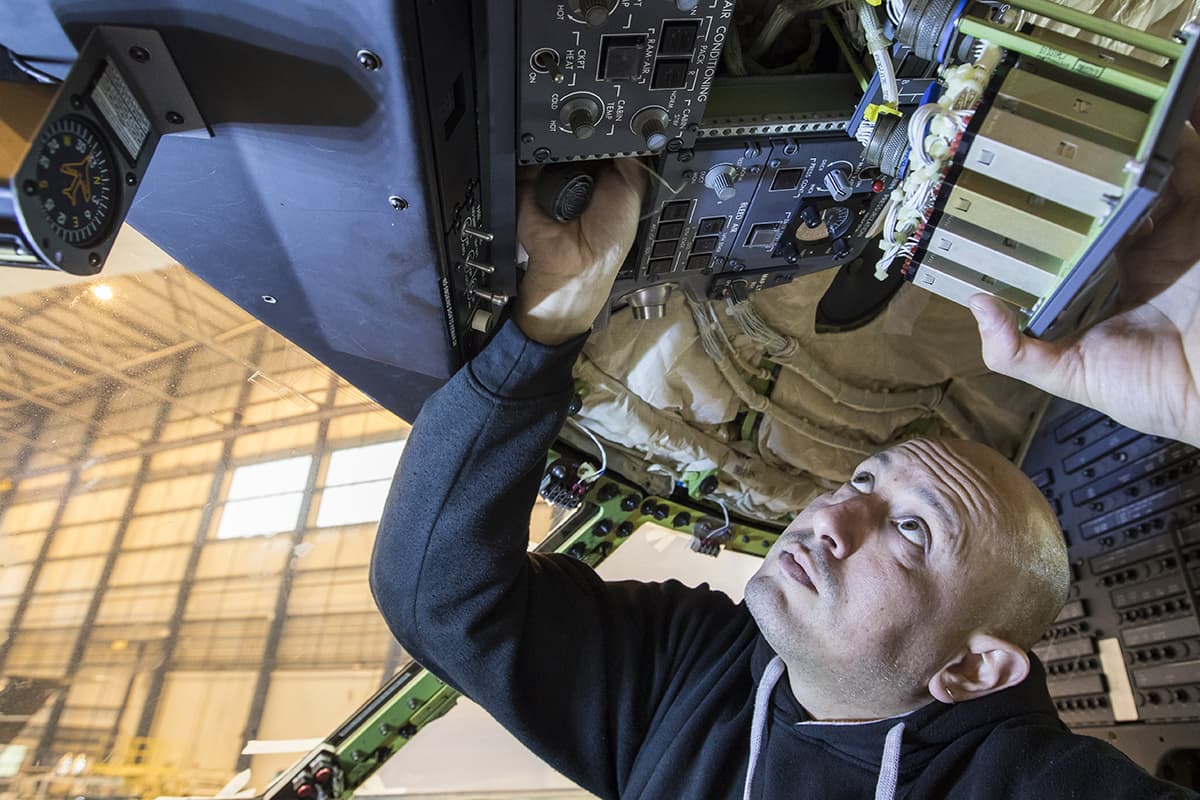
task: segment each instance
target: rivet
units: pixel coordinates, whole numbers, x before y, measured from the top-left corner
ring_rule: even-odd
[[[356,56],[359,64],[365,69],[369,71],[373,71],[378,70],[381,66],[381,60],[377,54],[370,50],[366,49],[362,49],[357,52]]]

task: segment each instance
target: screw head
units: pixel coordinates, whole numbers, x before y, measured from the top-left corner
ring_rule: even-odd
[[[393,209],[401,211],[406,210],[409,205],[408,201],[398,196],[394,195],[388,198],[389,203]]]
[[[140,45],[131,46],[128,52],[131,59],[139,63],[144,63],[150,60],[150,52]]]
[[[535,161],[539,162],[543,162],[550,158],[551,152],[548,148],[542,147],[535,150],[533,154]]]
[[[669,152],[677,152],[681,150],[683,146],[682,140],[678,138],[671,138],[666,145],[666,150]]]
[[[23,182],[22,186],[23,192],[27,195],[34,195],[37,191],[37,186],[35,181],[31,179],[28,179]]]
[[[81,97],[76,94],[72,94],[69,100],[71,107],[77,110],[83,108],[83,101]]]
[[[681,163],[685,163],[689,162],[693,159],[693,155],[692,151],[684,151],[679,153],[678,159]]]
[[[129,186],[133,186],[137,184],[138,180],[137,175],[132,172],[128,172],[125,176],[125,183]]]
[[[521,135],[521,139],[522,143],[527,144],[532,144],[535,140],[534,134],[526,132]]]
[[[102,263],[102,259],[99,253],[93,252],[88,255],[88,262],[90,266],[94,267],[98,267]]]
[[[182,124],[184,121],[184,117],[178,111],[168,111],[166,114],[166,118],[169,123],[176,125]]]
[[[378,70],[381,66],[381,60],[377,54],[370,50],[366,49],[362,49],[357,52],[356,56],[357,60],[361,67],[369,71],[373,71]]]

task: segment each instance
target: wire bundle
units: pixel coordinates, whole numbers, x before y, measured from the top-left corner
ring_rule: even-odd
[[[947,89],[937,101],[923,105],[910,115],[907,128],[910,150],[909,170],[901,184],[890,196],[880,245],[883,254],[877,262],[875,275],[878,280],[886,280],[893,261],[899,257],[912,258],[956,147],[972,118],[983,89],[995,68],[1000,52],[998,48],[988,45],[979,52],[975,63],[944,69],[939,79]],[[893,9],[893,3],[889,1],[889,14]]]

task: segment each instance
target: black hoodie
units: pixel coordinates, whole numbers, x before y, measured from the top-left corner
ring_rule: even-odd
[[[1182,798],[1198,796],[1154,779],[1105,742],[1068,732],[1054,712],[1039,662],[1021,685],[955,706],[934,702],[900,717],[853,725],[811,722],[781,674],[783,668],[744,606],[705,586],[693,590],[678,583],[603,582],[588,566],[567,556],[527,554],[528,522],[549,447],[563,422],[572,390],[571,368],[584,337],[554,349],[529,341],[510,321],[479,356],[427,401],[410,435],[379,529],[371,569],[371,588],[392,632],[418,661],[481,705],[539,756],[581,786],[602,797],[657,798],[1130,798]],[[751,788],[746,788],[751,751],[757,754]]]

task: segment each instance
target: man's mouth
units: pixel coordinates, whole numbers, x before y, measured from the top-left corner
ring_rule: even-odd
[[[791,578],[802,584],[815,593],[818,593],[807,569],[796,559],[791,551],[784,551],[780,557],[780,562],[782,570]]]

